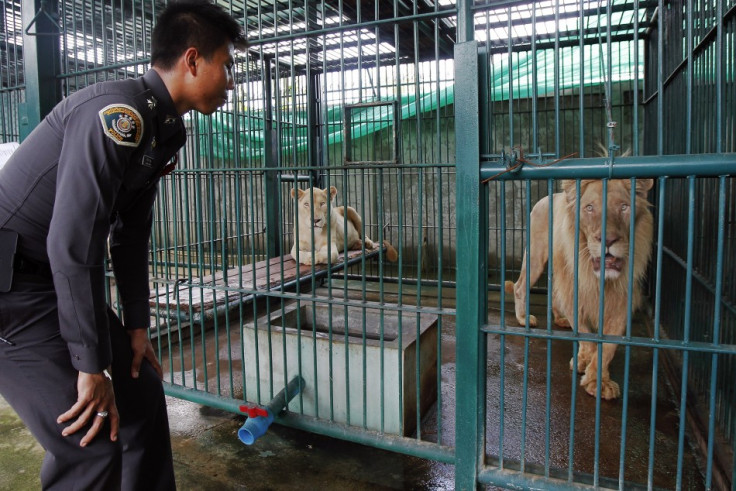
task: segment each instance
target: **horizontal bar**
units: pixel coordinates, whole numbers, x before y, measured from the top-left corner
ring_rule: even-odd
[[[273,172],[290,173],[314,170],[322,172],[328,170],[330,173],[342,170],[354,170],[358,164],[353,163],[348,165],[331,165],[330,167],[316,166],[301,166],[297,167],[277,166],[266,168],[259,166],[224,167],[204,169],[199,168],[181,169],[175,169],[170,175],[185,174],[208,174],[212,173],[237,174],[246,171],[255,171],[261,174],[265,172]],[[455,169],[455,163],[401,163],[401,169],[430,169],[432,170],[445,168],[450,169]],[[374,164],[378,161],[374,161],[369,165],[365,166],[366,170],[370,169],[383,168],[391,170],[396,170],[396,164]]]
[[[141,65],[148,65],[150,62],[150,58],[140,58],[142,59],[131,60],[129,61],[106,65],[101,65],[91,68],[72,72],[60,73],[55,77],[60,80],[73,78],[91,74],[98,73]]]
[[[455,455],[454,448],[430,442],[354,427],[327,420],[322,420],[292,412],[276,418],[275,422],[294,428],[335,438],[346,440],[357,443],[394,452],[402,452],[417,457],[450,464],[455,464]]]
[[[372,309],[379,309],[383,311],[401,312],[413,314],[418,314],[423,313],[441,315],[456,315],[456,309],[433,307],[416,307],[406,303],[402,304],[386,303],[379,302],[371,303],[364,302],[360,300],[353,301],[349,300],[341,300],[337,297],[331,297],[329,298],[316,296],[314,292],[310,294],[301,294],[273,291],[263,292],[258,295],[260,297],[268,297],[298,300],[305,302],[313,302],[342,307],[350,307]]]
[[[286,426],[362,444],[391,451],[403,451],[417,457],[453,464],[455,460],[453,448],[437,444],[364,429],[351,427],[332,421],[326,421],[292,412],[287,412],[281,416],[276,415],[275,422]],[[164,382],[164,390],[167,395],[241,415],[240,405],[247,401],[234,399]]]
[[[0,93],[9,93],[24,90],[26,87],[25,83],[19,85],[13,86],[4,87],[0,88]]]
[[[396,284],[407,285],[411,287],[420,284],[421,286],[432,287],[438,287],[441,283],[436,280],[426,280],[424,279],[419,282],[415,279],[408,279],[388,276],[384,276],[382,281],[386,284]],[[379,282],[380,278],[376,276],[365,276],[358,274],[349,274],[345,275],[341,274],[332,275],[332,280],[340,279],[360,281],[364,279]],[[453,281],[448,281],[446,280],[441,282],[442,286],[446,288],[456,288],[457,284]],[[500,286],[489,284],[488,287],[489,291],[500,290]],[[546,288],[540,292],[536,293],[546,293]],[[454,313],[454,309],[450,312],[450,313]]]
[[[192,310],[185,310],[174,306],[166,307],[149,307],[152,318],[156,316],[173,321],[177,321],[186,322],[194,324],[210,321],[223,316],[239,308],[241,304],[245,304],[259,297],[259,295],[251,294],[244,294],[239,298],[233,298],[224,303],[216,305],[209,309],[196,311]]]
[[[476,3],[470,7],[474,11],[497,10],[506,9],[518,6],[527,6],[530,4],[529,0],[489,0],[484,3]],[[613,5],[611,9],[611,13],[634,11],[633,6],[621,4],[623,5]],[[639,6],[640,10],[647,7],[653,7],[657,5],[657,2],[652,0],[641,0]],[[595,8],[590,8],[585,10],[587,16],[595,15],[596,11]],[[600,9],[600,13],[604,14],[608,13],[608,8],[604,6]],[[577,16],[577,11],[573,13]]]
[[[456,309],[431,307],[417,307],[407,304],[402,305],[378,302],[372,303],[367,303],[360,300],[341,300],[336,297],[329,298],[316,296],[314,292],[308,293],[296,293],[282,292],[278,290],[253,290],[249,291],[231,287],[222,287],[204,286],[196,287],[192,288],[198,288],[242,292],[241,298],[233,298],[227,305],[221,304],[215,309],[207,309],[204,314],[200,311],[186,311],[180,308],[181,314],[175,313],[165,314],[166,307],[150,307],[152,317],[158,312],[162,317],[174,320],[190,321],[194,323],[201,321],[202,319],[209,320],[230,310],[238,308],[241,303],[247,303],[254,299],[261,299],[267,297],[273,299],[298,300],[304,302],[313,302],[341,307],[363,308],[370,309],[379,309],[383,311],[400,312],[415,314],[456,315]],[[284,288],[294,286],[297,280],[285,284]],[[172,306],[171,311],[178,310]]]
[[[363,29],[371,29],[383,26],[413,22],[439,20],[448,17],[453,17],[457,15],[457,8],[453,7],[444,7],[433,12],[419,13],[406,16],[400,16],[356,23],[343,23],[317,29],[308,30],[304,29],[294,30],[287,34],[283,34],[271,37],[263,37],[249,38],[248,41],[249,48],[254,48],[259,45],[267,45],[296,40],[301,40],[333,34]]]
[[[309,182],[313,180],[312,176],[304,175],[295,175],[288,173],[278,175],[280,181],[285,182],[295,182],[293,181],[302,182]]]
[[[364,161],[366,160],[346,160],[344,165],[354,167],[359,165],[372,166],[385,165],[390,166],[394,166],[398,165],[398,160],[394,159],[394,160]]]
[[[240,410],[240,405],[244,403],[244,400],[236,400],[229,397],[220,396],[206,392],[202,390],[189,388],[179,385],[175,385],[169,382],[163,381],[164,391],[167,395],[186,400],[199,404],[239,414],[243,414]]]
[[[668,176],[673,177],[684,177],[691,176],[714,177],[728,175],[736,175],[736,152],[716,154],[672,155],[625,157],[615,158],[613,164],[609,166],[609,159],[605,157],[583,158],[571,158],[562,160],[553,165],[542,167],[534,165],[523,165],[511,172],[503,162],[480,164],[480,179],[484,180],[492,177],[496,180],[543,179],[566,179],[587,178],[591,179]]]
[[[482,325],[481,330],[485,333],[516,336],[539,339],[602,343],[661,349],[667,349],[685,351],[694,351],[706,353],[736,355],[736,345],[730,344],[717,344],[691,341],[685,342],[661,338],[657,340],[651,338],[635,337],[623,337],[580,332],[576,334],[572,331],[549,330],[536,328],[528,330],[524,327],[488,325]]]
[[[570,482],[565,479],[544,476],[543,474],[536,475],[527,471],[523,472],[508,469],[486,468],[479,472],[478,477],[478,482],[482,484],[496,485],[509,489],[521,489],[568,490],[574,489],[587,490],[592,489],[593,478],[587,479],[587,483]],[[608,486],[599,482],[596,489],[618,489],[617,483],[610,481]],[[530,464],[526,464],[527,469]]]
[[[378,101],[358,103],[345,104],[344,108],[347,109],[364,108],[379,107],[395,105],[397,104],[397,100],[390,100],[388,101]]]

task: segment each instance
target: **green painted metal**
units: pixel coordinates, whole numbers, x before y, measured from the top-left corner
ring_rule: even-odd
[[[486,268],[485,255],[465,254],[462,258],[458,257],[458,268],[456,316],[456,359],[464,361],[457,364],[456,377],[456,406],[455,410],[456,442],[462,442],[456,447],[455,472],[456,489],[472,489],[476,487],[480,456],[484,454],[485,443],[484,418],[485,390],[484,365],[479,364],[483,357],[484,337],[477,328],[485,318],[485,274]],[[484,237],[481,231],[486,220],[484,201],[481,197],[478,175],[479,150],[478,69],[479,56],[477,43],[472,40],[455,45],[455,67],[463,67],[455,73],[456,86],[460,88],[456,102],[456,184],[457,194],[456,209],[458,222],[457,251],[484,250]]]
[[[314,418],[287,413],[275,421],[299,429],[328,436],[347,440],[381,449],[410,454],[418,457],[451,464],[455,462],[455,456],[454,447],[429,443],[420,440],[403,438],[380,432],[367,430],[356,432],[354,428],[336,422],[326,425]]]
[[[22,23],[26,27],[23,32],[23,48],[25,87],[25,103],[19,107],[19,136],[22,141],[61,99],[60,83],[58,79],[59,71],[58,61],[60,57],[59,40],[59,27],[55,20],[58,16],[58,0],[23,0],[22,7]]]
[[[713,322],[714,326],[713,338],[716,344],[720,343],[721,319],[721,309],[722,291],[724,272],[723,268],[724,260],[724,241],[726,209],[726,178],[719,178],[718,227],[716,269]],[[715,435],[715,418],[709,418],[708,433],[706,475],[706,488],[711,488],[713,481],[713,466]],[[710,414],[715,412],[717,407],[717,382],[719,357],[711,355],[711,367],[709,409]],[[736,457],[734,461],[736,466]]]
[[[270,1],[228,5],[248,29],[252,47],[237,59],[238,83],[232,105],[210,117],[187,117],[190,140],[182,152],[180,168],[162,182],[152,241],[153,290],[171,302],[154,310],[152,334],[165,365],[166,393],[237,413],[241,402],[265,403],[287,383],[287,370],[296,367],[299,376],[330,379],[329,386],[295,398],[296,409],[278,420],[290,426],[455,465],[456,490],[492,486],[561,489],[657,485],[659,415],[657,381],[670,354],[685,360],[691,378],[678,380],[676,398],[684,404],[696,385],[708,407],[706,485],[716,490],[723,482],[717,470],[736,466],[736,461],[723,463],[721,436],[734,441],[733,389],[724,383],[736,360],[729,234],[736,159],[733,144],[735,5],[726,1],[581,0],[476,2],[460,0],[452,7],[391,0],[379,2],[289,2],[289,7]],[[500,290],[500,316],[509,314],[503,285],[529,240],[526,228],[530,208],[539,197],[553,192],[558,179],[658,177],[654,203],[658,227],[652,274],[655,330],[651,338],[631,335],[631,314],[622,338],[568,331],[488,324],[487,291]],[[558,469],[549,420],[534,434],[514,441],[516,428],[500,417],[498,446],[486,442],[488,414],[495,404],[505,407],[514,397],[501,390],[497,401],[486,397],[487,340],[498,336],[500,388],[509,383],[514,361],[504,354],[517,342],[521,343],[524,399],[519,413],[528,414],[532,346],[547,347],[544,414],[560,409],[552,396],[550,346],[562,342],[576,354],[580,341],[620,344],[617,359],[625,368],[618,476],[604,476],[599,464],[600,432],[608,408],[596,399],[591,473],[579,472],[574,450],[583,426],[576,401],[588,396],[577,387],[577,366],[572,371],[569,408],[568,462]],[[439,338],[450,336],[441,322],[455,320],[456,342],[454,440],[438,414],[434,434],[419,420],[408,437],[369,430],[367,405],[349,414],[347,423],[335,421],[342,403],[355,410],[354,395],[367,399],[370,374],[380,375],[380,430],[391,416],[384,402],[392,388],[387,384],[386,319],[396,314],[437,314]],[[258,273],[232,269],[289,252],[296,216],[288,192],[296,186],[338,186],[338,204],[354,205],[363,217],[363,232],[379,242],[388,238],[400,252],[399,263],[363,260],[348,269],[264,292],[246,284]],[[51,59],[63,62],[51,79],[63,83],[67,94],[98,80],[136,76],[148,66],[147,40],[157,9],[156,2],[145,0],[131,3],[60,1],[67,36]],[[635,368],[629,365],[635,350],[651,350],[653,387],[643,431],[650,434],[647,483],[629,483],[626,465],[633,441],[627,386]],[[331,349],[348,336],[334,329],[350,307],[364,307],[371,300],[381,304],[378,368],[363,360],[370,344],[365,317],[358,322],[360,349],[340,357],[320,352],[316,340],[327,335]],[[324,334],[308,328],[304,314],[297,315],[297,330],[309,338],[293,358],[285,353],[285,333],[264,317],[289,303],[326,306],[333,312]],[[679,206],[684,197],[703,213],[684,243],[672,232],[694,209]],[[593,158],[593,143],[605,134],[604,143],[633,149],[631,157]],[[508,173],[523,149],[525,159],[541,166],[574,151],[579,154],[542,169],[526,164]],[[367,106],[398,100],[391,124]],[[353,136],[354,164],[345,166],[339,146],[345,134]],[[450,403],[445,378],[448,373],[437,370],[438,408]],[[358,383],[335,382],[337,362],[352,363],[346,371],[357,375]],[[684,433],[680,433],[675,461],[678,484],[683,482]],[[373,164],[390,139],[399,157],[389,164]],[[350,104],[361,126],[350,127],[336,118]],[[305,415],[310,397],[328,402],[314,417]],[[53,66],[28,50],[25,61],[45,70]],[[205,298],[225,293],[236,294],[218,306],[207,306]],[[249,339],[244,325],[255,318],[261,328]],[[6,79],[0,93],[22,90],[22,85]],[[285,276],[284,263],[268,265],[267,272]],[[253,344],[258,345],[252,370],[245,352]],[[456,306],[447,304],[446,287],[455,287]],[[251,372],[269,382],[252,388]],[[537,462],[531,455],[536,443],[545,449]],[[509,454],[508,445],[519,445],[522,458]],[[687,299],[674,293],[687,283]],[[327,369],[319,365],[318,354],[331,362]],[[214,274],[237,282],[226,287]],[[615,139],[606,124],[617,120]],[[31,39],[28,44],[52,41],[53,37]]]
[[[507,170],[517,162],[512,155],[496,163],[482,163],[480,170],[481,181],[491,178],[496,180],[539,179],[572,179],[581,178],[592,179],[642,177],[665,175],[672,177],[685,177],[693,175],[718,177],[724,175],[734,175],[736,166],[736,155],[732,153],[722,154],[674,155],[627,157],[618,157],[612,160],[607,158],[571,158],[560,161],[554,165],[543,168],[525,165],[511,172]]]
[[[264,159],[264,166],[267,170],[265,176],[265,207],[267,256],[272,257],[280,255],[282,250],[278,224],[280,223],[279,216],[280,201],[279,197],[278,174],[274,169],[280,165],[280,154],[278,147],[277,129],[274,124],[274,114],[271,110],[272,106],[268,104],[264,119],[264,139],[263,143]],[[265,59],[263,72],[267,78],[264,86],[266,99],[270,100],[272,96],[270,78],[273,71],[272,66],[269,61]]]

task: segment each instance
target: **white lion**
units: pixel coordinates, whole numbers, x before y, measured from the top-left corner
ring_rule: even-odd
[[[362,248],[364,243],[366,249],[373,249],[377,246],[370,238],[361,236],[362,224],[362,219],[355,209],[349,206],[335,207],[333,203],[338,190],[333,186],[328,189],[313,188],[309,190],[291,189],[291,197],[298,200],[298,221],[294,228],[295,240],[291,250],[291,256],[296,260],[298,246],[299,255],[298,259],[301,264],[312,265],[312,251],[314,251],[314,264],[327,264],[329,259],[333,263],[338,260],[338,254],[346,250],[358,250]],[[397,252],[388,242],[384,241],[387,250],[386,254],[389,261],[395,261],[398,256]],[[327,224],[329,219],[330,233],[328,238]]]

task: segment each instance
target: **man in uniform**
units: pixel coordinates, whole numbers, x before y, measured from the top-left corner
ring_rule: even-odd
[[[158,180],[186,139],[182,116],[192,109],[208,115],[227,102],[227,91],[233,89],[233,49],[246,47],[242,28],[225,10],[208,2],[188,0],[170,4],[160,15],[152,34],[151,69],[142,78],[100,83],[75,92],[59,103],[13,154],[0,172],[0,392],[47,451],[40,474],[44,489],[142,490],[175,488],[167,414],[161,382],[162,371],[147,334],[149,323],[148,247]],[[107,242],[123,310],[122,322],[105,303],[105,263]]]

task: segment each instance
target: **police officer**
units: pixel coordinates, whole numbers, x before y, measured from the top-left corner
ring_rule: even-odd
[[[208,115],[227,102],[227,93],[234,85],[232,74],[234,48],[244,48],[243,28],[225,11],[209,2],[188,0],[170,4],[160,15],[152,35],[151,69],[139,79],[104,82],[82,89],[61,101],[12,155],[0,172],[0,202],[1,264],[7,291],[0,292],[0,392],[46,450],[41,472],[43,489],[130,489],[175,489],[167,413],[161,382],[162,371],[146,332],[149,325],[148,251],[154,201],[160,177],[186,139],[182,116],[192,109]],[[109,250],[122,307],[122,321],[106,306],[104,262],[109,239]]]

